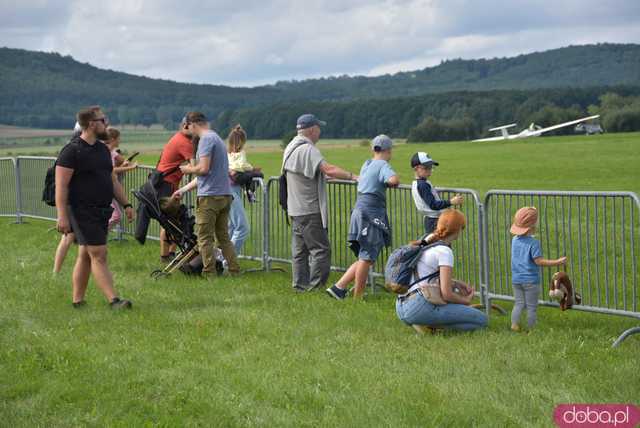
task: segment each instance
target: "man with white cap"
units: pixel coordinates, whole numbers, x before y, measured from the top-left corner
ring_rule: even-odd
[[[424,220],[425,234],[429,234],[435,230],[440,214],[443,210],[454,205],[461,205],[465,199],[460,195],[456,195],[449,200],[442,200],[439,196],[435,188],[428,179],[432,174],[434,166],[438,166],[440,164],[430,157],[428,153],[422,152],[416,152],[411,159],[411,167],[414,169],[416,178],[412,183],[412,194],[417,210],[424,215]]]
[[[287,213],[291,217],[292,231],[292,279],[294,291],[300,292],[309,291],[325,284],[329,276],[331,263],[331,249],[327,231],[328,220],[327,196],[325,183],[326,177],[338,179],[357,180],[357,176],[325,161],[316,144],[320,137],[321,129],[326,123],[317,119],[313,114],[304,114],[297,119],[297,136],[293,138],[284,151],[282,169],[287,181]]]

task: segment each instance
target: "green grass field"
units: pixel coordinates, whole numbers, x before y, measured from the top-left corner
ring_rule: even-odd
[[[70,278],[75,250],[69,255],[63,272],[54,279],[50,273],[58,234],[46,231],[53,223],[35,220],[16,226],[9,217],[0,219],[2,290],[0,301],[0,421],[2,426],[384,426],[552,426],[553,409],[559,403],[638,403],[640,337],[631,337],[615,350],[609,346],[623,330],[640,324],[635,319],[540,307],[538,327],[528,335],[511,333],[508,316],[492,315],[488,331],[420,337],[395,318],[394,297],[384,292],[368,296],[364,303],[336,302],[320,292],[298,295],[290,291],[290,273],[254,273],[208,282],[179,275],[160,281],[150,280],[148,273],[159,267],[157,242],[141,246],[132,240],[110,243],[110,262],[120,294],[135,301],[133,311],[113,314],[91,283],[86,308],[77,311],[70,306]],[[555,137],[496,143],[465,143],[397,144],[392,163],[405,183],[412,179],[408,160],[413,151],[426,150],[442,163],[432,178],[437,186],[470,187],[484,194],[489,188],[640,191],[640,133],[581,137]],[[356,172],[369,154],[357,141],[321,141],[320,146],[329,161]],[[281,158],[279,142],[270,141],[249,146],[249,160],[276,176]],[[138,144],[147,148],[141,160],[154,165],[163,142],[138,135],[123,141],[125,151]],[[244,268],[256,266],[243,261]]]
[[[368,297],[366,303],[336,302],[320,292],[297,296],[289,288],[289,273],[251,274],[209,282],[180,276],[155,282],[147,274],[157,266],[157,243],[141,247],[132,241],[110,243],[110,260],[120,294],[135,301],[133,311],[112,313],[92,284],[88,296],[88,306],[78,311],[69,306],[72,254],[59,278],[52,278],[50,271],[57,235],[46,231],[51,223],[33,220],[18,226],[5,219],[0,222],[2,248],[8,249],[0,264],[4,277],[0,313],[0,415],[4,426],[350,426],[551,426],[554,405],[575,402],[637,402],[640,375],[636,366],[640,340],[631,337],[618,349],[609,348],[614,338],[623,330],[639,323],[631,319],[541,308],[538,328],[530,334],[510,333],[508,316],[493,316],[487,332],[418,336],[395,317],[393,297],[383,292]]]

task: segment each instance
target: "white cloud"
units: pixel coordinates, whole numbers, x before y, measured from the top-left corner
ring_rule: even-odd
[[[559,0],[555,1],[525,0],[515,2],[456,0],[334,0],[305,4],[291,0],[258,1],[254,0],[183,1],[113,0],[102,2],[33,0],[16,4],[7,0],[0,0],[0,45],[58,52],[101,67],[172,80],[234,85],[251,85],[321,76],[348,74],[373,75],[418,69],[437,64],[444,59],[506,56],[576,44],[599,42],[640,42],[640,2],[633,0]]]

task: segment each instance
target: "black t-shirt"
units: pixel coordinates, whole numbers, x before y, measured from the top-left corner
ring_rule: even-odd
[[[111,155],[107,146],[98,139],[92,146],[79,137],[75,137],[61,150],[56,165],[74,170],[69,186],[69,204],[75,206],[109,206],[114,196],[112,177],[112,164]]]

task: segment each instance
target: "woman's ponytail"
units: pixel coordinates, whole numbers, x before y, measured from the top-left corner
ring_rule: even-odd
[[[418,245],[423,242],[428,245],[448,237],[463,230],[466,224],[466,219],[463,213],[454,209],[448,209],[443,211],[438,220],[437,226],[435,231],[429,235],[422,241],[411,241],[410,245]]]

